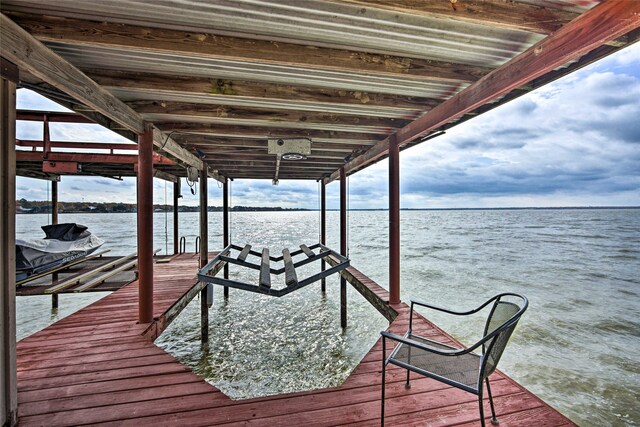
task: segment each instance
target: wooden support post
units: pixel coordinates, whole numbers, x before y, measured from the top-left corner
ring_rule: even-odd
[[[199,259],[201,268],[205,266],[208,262],[208,172],[206,164],[200,172],[200,254]],[[201,321],[201,341],[204,343],[208,342],[208,334],[209,324],[208,320],[207,285],[202,290],[200,295]]]
[[[58,181],[55,180],[51,182],[52,195],[51,202],[51,224],[58,224]],[[59,305],[59,299],[57,293],[53,293],[51,297],[52,306],[52,310],[57,309]],[[52,274],[52,285],[57,282],[59,277],[57,271]]]
[[[204,267],[208,262],[208,180],[206,166],[200,173],[200,234],[199,232],[200,240],[200,267]]]
[[[321,205],[320,210],[320,243],[326,246],[326,185],[323,178],[321,181],[320,192]],[[324,277],[321,281],[321,290],[323,294],[326,293],[326,280]],[[326,267],[326,263],[323,259],[321,262],[321,270],[324,271]]]
[[[223,247],[227,247],[230,243],[229,214],[229,179],[225,177],[223,184]],[[224,267],[224,278],[227,279],[229,278],[229,265],[227,262]],[[224,289],[224,299],[227,300],[229,296],[229,287],[225,286]]]
[[[204,287],[200,292],[200,299],[201,321],[201,343],[208,343],[208,330],[209,326],[208,311],[209,307],[207,301],[207,290],[208,286],[204,286]]]
[[[14,426],[17,422],[17,387],[16,362],[15,277],[15,213],[16,209],[15,184],[16,168],[15,155],[16,87],[18,80],[18,67],[0,57],[0,254],[0,332],[0,425],[7,426]]]
[[[346,174],[344,168],[340,168],[340,254],[347,257],[347,197]],[[340,283],[341,318],[341,327],[346,329],[347,323],[347,297],[346,280],[341,274]]]
[[[153,321],[153,192],[153,127],[147,122],[144,127],[144,132],[139,135],[139,144],[137,186],[137,217],[138,239],[138,276],[139,298],[139,323],[149,323]]]
[[[178,178],[178,181],[173,183],[173,234],[174,250],[174,254],[178,254],[179,250],[179,208],[180,186],[180,178]]]
[[[395,136],[391,134],[389,148],[389,280],[390,304],[396,304],[400,303],[400,182],[399,175],[400,171],[399,160],[399,145]]]
[[[59,224],[58,209],[58,181],[54,180],[51,183],[52,196],[51,201],[51,224]]]

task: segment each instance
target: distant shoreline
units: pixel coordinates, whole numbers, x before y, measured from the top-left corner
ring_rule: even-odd
[[[529,210],[607,210],[640,209],[640,206],[572,206],[568,207],[481,207],[471,208],[467,207],[457,208],[402,208],[401,211],[506,211]],[[291,208],[273,207],[258,207],[236,206],[229,209],[232,212],[318,212],[318,209]],[[59,214],[97,213],[136,213],[136,208],[118,209],[120,210],[94,208],[93,206],[100,204],[90,204],[90,206],[84,209],[59,210]],[[18,207],[16,214],[47,214],[51,213],[49,205],[43,206],[36,206],[26,209]],[[156,205],[154,208],[154,213],[173,212],[173,206]],[[199,206],[179,206],[179,212],[199,212]],[[376,208],[353,208],[348,211],[388,211],[388,209]],[[222,207],[216,206],[208,206],[208,212],[222,212]],[[327,209],[327,211],[339,211],[339,209]]]

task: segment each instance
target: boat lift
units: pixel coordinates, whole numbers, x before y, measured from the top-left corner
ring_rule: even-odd
[[[268,248],[263,248],[261,252],[254,251],[248,244],[243,247],[232,244],[228,246],[199,271],[197,276],[200,281],[210,284],[214,284],[277,297],[283,296],[349,267],[350,260],[320,243],[309,246],[301,244],[300,249],[290,253],[288,248],[283,249],[281,256],[276,257],[270,256]],[[259,271],[258,285],[215,276],[227,263],[241,266]],[[296,268],[329,257],[338,261],[337,265],[298,281]],[[271,287],[271,274],[278,275],[285,273],[285,288],[276,289]],[[260,264],[247,261],[249,254],[260,258]],[[278,263],[283,262],[283,268],[271,268],[272,262]],[[303,254],[307,257],[293,263],[293,257]],[[231,250],[241,251],[236,257],[230,257]],[[317,253],[313,249],[320,249]]]

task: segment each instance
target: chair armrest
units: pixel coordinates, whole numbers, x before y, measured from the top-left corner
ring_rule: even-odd
[[[485,307],[486,303],[475,309],[468,311],[461,312],[452,310],[446,308],[425,303],[421,301],[411,300],[411,306],[413,312],[413,306],[416,305],[454,315],[467,315],[475,313]]]
[[[381,334],[383,339],[387,338],[397,342],[405,344],[429,352],[447,356],[454,356],[466,353],[470,351],[467,349],[461,349],[443,350],[434,348],[419,342],[406,337],[400,336],[386,331],[382,331]]]

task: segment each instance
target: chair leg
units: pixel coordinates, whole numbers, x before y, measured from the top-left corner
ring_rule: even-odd
[[[481,385],[478,396],[479,402],[479,408],[481,427],[485,427],[484,415],[483,400],[483,388]]]
[[[381,402],[381,426],[384,427],[384,422],[385,402],[385,368],[383,363],[382,377],[382,381]]]
[[[405,388],[408,389],[411,387],[410,382],[410,371],[411,370],[407,369],[407,373],[406,380]],[[408,346],[408,364],[411,364],[411,346]]]
[[[493,402],[492,397],[492,395],[488,378],[486,378],[486,383],[489,399],[492,414],[491,423],[494,425],[499,425],[499,421],[496,416]]]
[[[383,336],[382,344],[383,342],[382,364],[381,399],[381,427],[384,427],[384,423],[385,401],[385,383],[386,367],[385,363],[386,355],[386,342]]]

